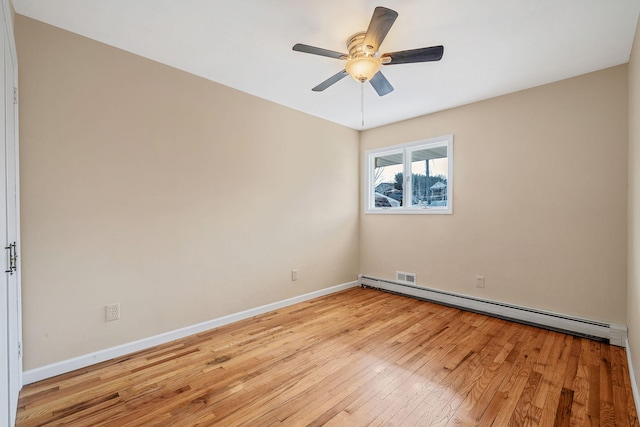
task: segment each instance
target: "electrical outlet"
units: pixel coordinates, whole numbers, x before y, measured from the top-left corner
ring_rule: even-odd
[[[298,271],[296,270],[292,270],[291,273],[291,280],[293,281],[297,281],[298,277]]]
[[[484,276],[482,276],[478,275],[477,277],[476,275],[476,287],[480,288],[484,288]]]
[[[107,322],[117,320],[121,319],[120,318],[120,304],[118,303],[114,303],[116,304],[111,304],[106,306],[106,320]]]

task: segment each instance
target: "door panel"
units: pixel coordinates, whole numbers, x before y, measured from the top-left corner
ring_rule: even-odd
[[[0,132],[2,136],[0,144],[0,344],[1,348],[0,353],[0,425],[14,425],[17,406],[18,395],[22,385],[22,368],[20,344],[21,338],[20,278],[18,268],[6,274],[12,263],[9,258],[9,252],[5,247],[19,240],[19,196],[17,171],[18,167],[17,124],[17,106],[14,101],[14,89],[17,85],[15,46],[13,40],[11,17],[7,14],[10,9],[8,1],[1,0],[0,13],[0,46],[2,50],[0,57],[0,75],[2,99],[0,103]]]
[[[5,171],[6,157],[4,138],[6,131],[5,127],[6,105],[5,96],[0,104],[0,133],[3,137],[0,146],[0,165],[1,169],[0,178],[0,248],[1,252],[0,259],[0,315],[0,340],[2,347],[0,354],[0,425],[13,425],[11,422],[13,410],[10,405],[10,385],[9,355],[10,351],[9,340],[9,314],[8,275],[4,273],[8,266],[7,252],[4,248],[7,242],[6,213],[6,199],[5,195],[6,183],[6,175]],[[2,78],[4,95],[5,46],[7,37],[5,21],[3,16],[0,38],[0,45],[4,49],[0,59],[0,74]]]
[[[18,251],[16,244],[18,240],[17,170],[16,133],[16,103],[14,102],[15,70],[10,43],[8,37],[5,39],[4,60],[5,78],[5,126],[6,180],[6,208],[7,240],[8,244],[14,244],[14,257]],[[9,425],[13,425],[19,392],[21,387],[21,360],[19,344],[20,340],[20,304],[18,284],[19,270],[17,266],[13,272],[8,275],[7,282],[8,320],[8,341],[9,395],[9,405],[11,412],[11,421]],[[16,266],[18,262],[17,258],[13,261]]]

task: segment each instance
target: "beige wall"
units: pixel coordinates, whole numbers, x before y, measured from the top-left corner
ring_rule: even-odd
[[[640,27],[638,27],[635,38],[628,68],[629,78],[629,161],[628,166],[629,170],[628,207],[629,230],[628,237],[628,276],[627,305],[629,337],[629,342],[636,379],[636,383],[640,386]]]
[[[627,69],[624,65],[571,79],[364,132],[361,136],[361,151],[446,134],[454,134],[454,202],[452,215],[361,215],[361,273],[382,278],[394,278],[396,270],[417,273],[417,283],[423,286],[598,320],[626,324],[626,314],[627,82]],[[485,275],[485,289],[475,288],[475,275]]]
[[[358,132],[274,104],[18,15],[15,20],[20,70],[22,246],[25,370],[37,367],[357,279],[358,272],[359,210]],[[121,302],[122,320],[104,323],[105,304]],[[299,281],[290,281],[290,270],[299,269]]]

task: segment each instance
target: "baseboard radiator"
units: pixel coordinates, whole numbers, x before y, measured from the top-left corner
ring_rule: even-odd
[[[460,294],[456,294],[395,281],[360,275],[359,282],[362,287],[370,288],[413,297],[423,300],[521,323],[540,327],[612,344],[618,346],[624,347],[627,336],[627,327],[621,324],[605,323],[584,319],[577,318],[550,312],[477,298]]]

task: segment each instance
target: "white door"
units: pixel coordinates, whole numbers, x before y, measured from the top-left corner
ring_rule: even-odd
[[[15,74],[15,65],[9,37],[5,37],[4,61],[5,77],[5,144],[6,170],[6,203],[7,245],[8,258],[11,257],[7,280],[8,324],[9,403],[12,417],[10,425],[13,425],[19,392],[21,388],[21,362],[20,303],[18,259],[18,216],[17,183],[17,159],[16,126],[17,93]]]
[[[3,98],[0,107],[0,135],[2,135],[0,146],[0,247],[2,250],[0,257],[0,315],[0,339],[2,347],[0,354],[0,374],[2,377],[2,387],[0,390],[0,425],[6,424],[11,425],[10,395],[9,344],[9,329],[8,276],[4,272],[9,266],[7,256],[7,252],[3,249],[7,241],[6,224],[6,201],[4,188],[6,188],[6,175],[5,171],[6,159],[4,136],[6,132],[5,119],[6,103]],[[2,75],[3,89],[0,93],[4,93],[4,62],[5,58],[4,51],[6,37],[6,27],[3,15],[2,27],[2,31],[0,35],[0,44],[3,52],[0,56],[0,77]]]
[[[14,425],[19,391],[21,387],[21,360],[20,287],[19,272],[17,268],[18,214],[17,154],[16,105],[14,101],[14,87],[16,87],[15,46],[13,39],[8,4],[3,0],[0,21],[2,28],[0,32],[0,46],[2,50],[0,57],[0,74],[2,85],[2,99],[0,106],[0,166],[0,345],[0,425]]]

